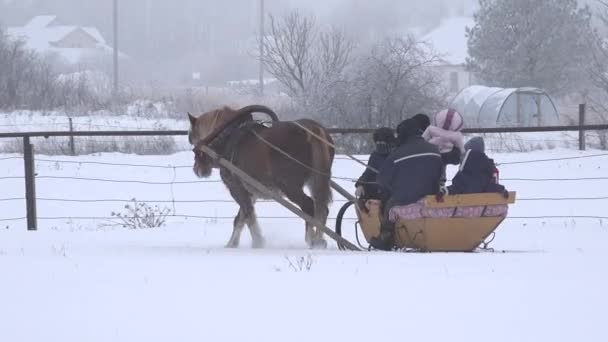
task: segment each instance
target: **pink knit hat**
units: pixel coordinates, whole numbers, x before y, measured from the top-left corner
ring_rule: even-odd
[[[463,127],[464,121],[460,113],[453,109],[445,109],[435,114],[434,121],[434,125],[445,130],[454,131],[460,131]]]

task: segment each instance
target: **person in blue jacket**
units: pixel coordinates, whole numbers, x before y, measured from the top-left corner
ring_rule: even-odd
[[[394,223],[388,220],[390,208],[397,205],[401,206],[411,204],[416,202],[425,196],[438,194],[442,185],[441,180],[444,166],[438,147],[424,140],[420,134],[419,126],[415,119],[407,119],[399,125],[397,130],[399,146],[390,154],[381,167],[377,180],[385,197],[384,199],[381,235],[369,241],[373,248],[384,250],[391,250],[394,244]]]
[[[460,166],[459,170],[452,180],[452,184],[448,188],[448,193],[453,195],[458,194],[485,193],[498,193],[502,194],[508,198],[508,192],[503,185],[498,184],[495,178],[496,170],[496,166],[493,160],[488,157],[485,153],[485,145],[482,137],[475,137],[465,144],[466,151]]]

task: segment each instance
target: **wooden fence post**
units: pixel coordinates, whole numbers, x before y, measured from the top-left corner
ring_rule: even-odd
[[[584,104],[579,104],[579,150],[584,151],[586,148],[585,130],[584,129],[585,121],[586,105]]]
[[[34,151],[34,147],[30,142],[30,136],[23,136],[24,158],[25,185],[26,195],[27,226],[28,231],[33,231],[37,230],[36,198],[35,191],[35,172]]]
[[[72,135],[70,135],[69,140],[69,146],[71,155],[74,156],[76,155],[75,148],[74,136]],[[73,121],[71,117],[69,119],[69,131],[72,132],[73,132]]]

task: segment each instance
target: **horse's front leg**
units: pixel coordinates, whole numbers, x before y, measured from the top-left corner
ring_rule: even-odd
[[[241,234],[246,222],[246,218],[244,214],[242,209],[239,209],[238,213],[234,219],[233,226],[233,231],[229,241],[228,241],[225,248],[238,248],[240,243],[240,238]]]

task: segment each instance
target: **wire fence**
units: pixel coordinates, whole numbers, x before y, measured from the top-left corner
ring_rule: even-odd
[[[119,179],[99,177],[61,176],[49,174],[36,175],[36,180],[47,181],[60,180],[93,183],[97,182],[117,184],[119,185],[129,183],[133,184],[173,186],[183,184],[212,183],[221,183],[221,180],[177,180],[174,172],[172,181],[159,181],[136,179]],[[140,168],[170,170],[183,169],[191,169],[191,165],[117,163],[85,160],[50,159],[42,158],[35,161],[41,163],[53,163],[70,165],[74,164],[83,165],[116,167],[121,168]],[[107,203],[131,203],[135,198],[85,198],[81,198],[40,197],[35,200],[41,203],[64,203],[69,206],[78,203],[86,204]],[[235,203],[230,199],[211,198],[186,200],[175,198],[171,187],[171,199],[137,199],[138,203],[163,204],[194,204]],[[531,183],[538,182],[572,182],[605,181],[608,177],[572,177],[566,178],[549,177],[545,178],[502,178],[502,181]],[[71,216],[60,215],[56,216],[41,216],[36,218],[41,221],[79,221],[77,220],[107,222],[119,225],[116,217],[100,215],[79,215]],[[518,198],[520,202],[561,202],[608,201],[608,196],[555,197],[544,196],[540,197]],[[536,216],[507,216],[509,220],[581,219],[600,220],[607,220],[608,216],[598,215],[581,215],[543,214]],[[589,155],[507,162],[499,163],[499,165],[529,165],[537,163],[542,163],[607,157],[608,153]],[[165,216],[170,218],[204,220],[211,221],[233,220],[235,216],[201,215],[179,214],[174,212]],[[0,222],[17,222],[26,220],[26,217],[19,216],[9,217],[3,217],[8,213],[3,211],[0,215]],[[264,220],[300,220],[295,216],[281,216],[267,215],[258,217]],[[0,203],[27,201],[25,197],[9,197],[0,199]],[[9,181],[24,180],[23,175],[0,177],[0,181]],[[18,159],[23,159],[23,157],[0,158],[0,163]],[[341,180],[355,181],[355,178],[345,177],[335,177]],[[347,200],[335,199],[335,203],[343,203]],[[273,201],[263,200],[259,203],[274,203]],[[352,221],[357,220],[351,217],[344,219]],[[351,161],[347,158],[338,158]],[[331,216],[330,221],[336,218]]]

